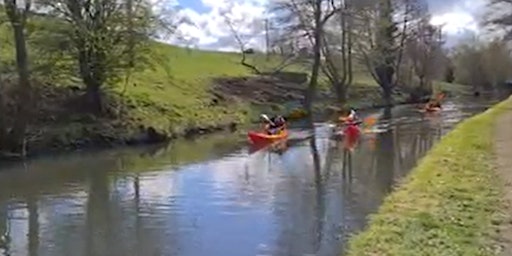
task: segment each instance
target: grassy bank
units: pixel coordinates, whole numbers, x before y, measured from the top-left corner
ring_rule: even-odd
[[[393,193],[386,198],[378,213],[372,216],[367,229],[351,239],[348,254],[352,256],[371,255],[415,255],[497,255],[495,238],[497,226],[503,219],[500,213],[504,206],[501,199],[503,184],[494,171],[493,146],[494,122],[498,116],[512,106],[512,97],[483,113],[469,119],[460,124],[437,144]]]

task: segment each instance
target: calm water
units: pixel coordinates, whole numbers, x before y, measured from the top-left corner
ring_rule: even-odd
[[[164,147],[113,150],[91,153],[77,153],[56,157],[39,159],[2,168],[0,174],[0,255],[109,255],[172,255],[195,256],[313,255],[324,256],[339,255],[344,249],[346,237],[364,228],[367,215],[376,211],[383,198],[390,190],[396,180],[404,176],[439,138],[461,120],[486,108],[491,102],[484,98],[464,106],[454,102],[445,104],[446,111],[436,115],[426,116],[405,107],[394,108],[389,114],[382,111],[371,112],[381,116],[376,133],[365,135],[361,143],[351,155],[345,154],[339,142],[330,139],[330,129],[326,124],[316,123],[314,130],[296,128],[289,146],[280,150],[264,149],[251,153],[243,138],[221,134],[203,137],[193,141],[179,141]]]

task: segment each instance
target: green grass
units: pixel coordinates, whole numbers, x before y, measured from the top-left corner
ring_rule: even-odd
[[[152,64],[156,67],[135,74],[133,81],[137,86],[129,86],[126,91],[126,96],[135,102],[134,114],[151,125],[162,128],[180,125],[185,127],[190,126],[209,125],[227,117],[236,119],[240,118],[238,108],[243,108],[242,104],[234,102],[229,105],[224,105],[213,107],[209,106],[212,97],[209,91],[211,78],[225,76],[241,76],[250,75],[249,71],[238,63],[238,56],[234,54],[192,50],[160,44],[155,44],[154,53],[161,58],[157,63]],[[123,86],[116,88],[121,92]]]
[[[411,256],[432,255],[440,256],[445,255],[497,255],[494,237],[497,224],[504,219],[501,211],[505,205],[501,199],[503,185],[494,170],[493,145],[494,122],[498,116],[512,106],[512,97],[483,113],[469,119],[460,124],[437,144],[410,174],[399,188],[387,197],[378,212],[371,217],[368,228],[350,240],[348,255],[352,256],[375,255]]]

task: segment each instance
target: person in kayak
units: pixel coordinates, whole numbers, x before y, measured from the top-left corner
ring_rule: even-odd
[[[436,108],[442,109],[440,108],[442,108],[440,102],[438,101],[430,101],[432,102],[428,102],[424,108],[426,109],[424,110],[432,110]]]
[[[280,115],[274,116],[271,118],[267,118],[269,117],[264,114],[262,115],[261,116],[265,123],[264,128],[267,133],[267,134],[272,135],[278,134],[280,132],[284,130],[286,126],[286,122],[285,118]]]
[[[439,93],[436,97],[436,99],[432,100],[431,100],[425,105],[424,109],[427,110],[433,110],[431,109],[437,108],[441,109],[442,108],[441,103],[442,99],[446,96],[445,95],[444,93]]]
[[[348,115],[345,117],[340,117],[339,120],[344,124],[354,124],[358,122],[359,120],[359,118],[354,108],[349,108]]]

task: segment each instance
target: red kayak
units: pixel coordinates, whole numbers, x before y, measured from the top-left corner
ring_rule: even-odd
[[[284,130],[279,133],[274,135],[269,135],[265,133],[257,132],[252,131],[248,132],[248,137],[249,141],[253,144],[266,144],[274,142],[288,137],[288,130]]]
[[[339,138],[344,137],[356,138],[360,136],[362,132],[360,128],[355,124],[349,124],[351,125],[347,125],[345,129],[338,133],[335,133],[336,136],[339,136]]]
[[[361,131],[357,125],[348,125],[344,130],[344,142],[345,148],[349,149],[353,149],[355,146],[361,134]]]
[[[359,136],[361,131],[360,130],[358,126],[356,125],[351,124],[346,127],[343,132],[346,136],[353,137],[357,137]]]

